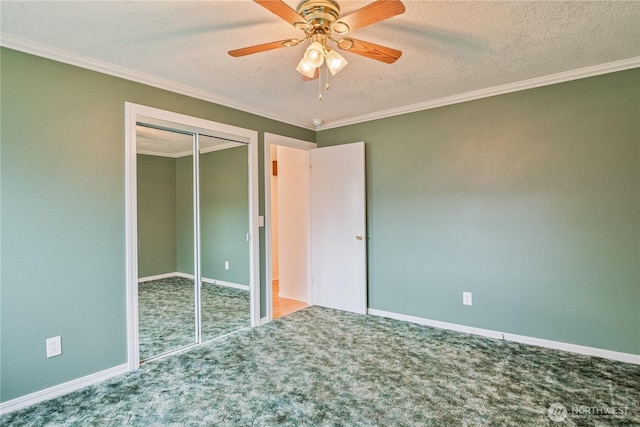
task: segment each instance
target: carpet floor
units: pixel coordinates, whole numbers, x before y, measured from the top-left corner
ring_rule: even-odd
[[[195,342],[195,329],[194,284],[193,280],[179,277],[173,277],[140,283],[138,287],[139,327],[139,351],[141,361]],[[242,290],[207,283],[203,283],[201,290],[201,326],[202,340],[206,341],[239,329],[250,326],[250,311],[249,292]]]
[[[533,426],[556,425],[581,426],[640,425],[640,366],[464,334],[378,317],[352,314],[318,307],[309,307],[260,327],[244,330],[175,355],[154,361],[133,372],[75,392],[2,416],[2,425],[31,426],[201,426]]]

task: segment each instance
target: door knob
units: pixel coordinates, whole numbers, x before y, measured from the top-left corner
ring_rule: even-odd
[[[361,235],[357,235],[356,238],[356,240],[360,240],[359,241],[363,240],[363,236]]]

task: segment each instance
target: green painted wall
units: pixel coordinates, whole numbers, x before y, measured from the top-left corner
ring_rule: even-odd
[[[200,157],[200,186],[201,210],[200,214],[201,232],[201,271],[203,277],[240,284],[249,285],[249,243],[245,237],[249,231],[248,156],[248,146],[241,146],[203,154]],[[229,270],[224,269],[224,261],[229,261]]]
[[[249,285],[249,245],[245,238],[249,230],[248,156],[248,146],[241,146],[202,154],[199,159],[200,181],[201,267],[202,277]],[[193,274],[193,160],[192,156],[177,158],[177,207],[177,271],[189,274]],[[224,270],[224,261],[230,261],[230,270]]]
[[[139,277],[143,277],[173,272],[193,274],[193,156],[186,156],[178,159],[138,154],[137,159],[138,193],[138,235],[140,242],[138,261]],[[245,238],[249,231],[248,146],[240,146],[202,154],[199,161],[200,173],[200,205],[202,275],[207,278],[249,285],[249,244]],[[230,261],[230,270],[224,270],[224,261]]]
[[[620,72],[317,133],[163,90],[2,48],[0,52],[1,115],[0,298],[0,402],[126,363],[124,151],[124,101],[128,101],[259,131],[259,177],[263,188],[263,132],[319,142],[321,146],[365,140],[367,144],[369,263],[369,305],[374,308],[450,322],[631,353],[640,353],[640,124],[639,69]],[[61,334],[64,355],[50,359],[45,358],[45,338]],[[474,306],[461,306],[462,290],[474,292]],[[260,212],[264,213],[264,197],[261,189]],[[261,285],[264,292],[264,269],[261,265]]]
[[[313,141],[315,132],[199,100],[4,48],[0,52],[1,118],[1,154],[0,177],[2,201],[0,209],[1,248],[0,273],[0,401],[5,401],[126,363],[125,227],[124,178],[124,103],[128,101],[259,131],[260,179],[262,183],[263,132],[268,132]],[[63,356],[46,359],[45,339],[62,335]],[[260,212],[264,211],[264,196],[260,195]],[[264,290],[264,266],[260,267]]]
[[[193,156],[185,156],[176,159],[176,214],[177,222],[176,226],[177,256],[177,272],[194,275],[194,224],[193,217],[194,213],[193,182]]]
[[[640,70],[635,69],[319,132],[316,141],[322,146],[366,140],[369,279],[369,304],[372,308],[460,324],[629,353],[640,354]],[[462,306],[462,291],[473,292],[473,306]]]
[[[172,158],[137,154],[137,206],[138,220],[137,224],[139,245],[138,256],[138,277],[145,277],[168,273],[177,271],[176,234],[176,160]]]

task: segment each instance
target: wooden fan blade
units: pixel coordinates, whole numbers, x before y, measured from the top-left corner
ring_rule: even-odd
[[[314,76],[312,77],[311,78],[304,75],[302,76],[302,80],[305,81],[310,81],[315,80],[319,78],[319,73],[320,69],[318,66],[315,70]]]
[[[295,26],[296,23],[304,23],[308,25],[307,20],[297,13],[297,12],[282,1],[278,0],[253,0],[257,3],[270,11],[284,20],[290,24]]]
[[[377,0],[337,20],[348,25],[350,31],[387,19],[405,12],[405,7],[401,1],[397,0]]]
[[[338,43],[338,47],[348,52],[363,56],[389,64],[393,63],[402,56],[402,52],[398,50],[369,42],[359,40],[351,38],[340,39],[353,42],[353,45],[347,49],[341,47],[341,42]]]
[[[268,43],[252,46],[234,50],[229,51],[228,54],[234,57],[239,57],[247,55],[266,51],[289,46],[284,43],[291,43],[295,40],[291,39],[286,40],[276,41]],[[290,44],[292,46],[298,43]]]

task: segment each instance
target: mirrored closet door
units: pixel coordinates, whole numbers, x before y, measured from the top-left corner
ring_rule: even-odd
[[[222,138],[201,135],[199,139],[200,250],[201,270],[201,334],[204,341],[250,326],[249,269],[248,233],[249,225],[248,220],[249,200],[247,196],[248,180],[248,146]]]
[[[166,124],[138,123],[136,130],[138,262],[138,326],[139,360],[146,361],[199,342],[211,339],[250,325],[249,290],[249,214],[247,145],[221,135],[204,135],[196,131],[174,128]]]

